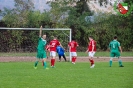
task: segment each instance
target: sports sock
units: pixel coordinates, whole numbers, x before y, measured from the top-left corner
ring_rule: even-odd
[[[92,67],[91,59],[89,59],[91,65]]]
[[[72,57],[72,62],[74,62],[74,57]]]
[[[74,62],[76,62],[76,57],[74,57]]]
[[[37,67],[39,61],[36,61],[34,66]]]
[[[122,64],[122,60],[118,60],[119,64],[120,67]]]
[[[112,60],[109,61],[110,67],[112,66]]]
[[[94,60],[92,58],[91,63],[91,67],[94,63]]]
[[[47,64],[48,63],[44,62],[44,68],[47,68]]]
[[[55,64],[55,59],[53,59],[53,67]]]
[[[93,59],[89,59],[89,60],[91,64],[91,67],[94,63],[94,60]]]
[[[51,66],[53,66],[53,59],[51,59]]]

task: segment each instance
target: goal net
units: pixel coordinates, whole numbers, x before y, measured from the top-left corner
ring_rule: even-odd
[[[0,51],[1,53],[5,52],[6,53],[35,53],[37,48],[38,39],[39,35],[39,32],[40,28],[0,28],[0,41],[1,39],[0,46]],[[71,61],[71,54],[67,52],[69,52],[68,46],[68,42],[71,41],[71,29],[67,28],[42,28],[43,32],[42,34],[46,34],[47,36],[47,43],[49,43],[53,38],[53,36],[57,36],[58,39],[62,45],[65,49],[66,53],[66,56],[69,56],[69,60]]]

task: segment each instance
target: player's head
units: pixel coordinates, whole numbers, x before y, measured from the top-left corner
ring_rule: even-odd
[[[93,38],[92,36],[89,36],[89,39],[90,41],[94,39]]]
[[[57,36],[54,36],[53,39],[57,39]]]
[[[46,39],[46,35],[45,34],[41,37],[44,39]]]
[[[117,40],[117,36],[114,36],[114,40]]]
[[[72,38],[73,42],[75,39],[73,36]]]

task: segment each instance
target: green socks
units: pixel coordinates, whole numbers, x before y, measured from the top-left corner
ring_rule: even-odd
[[[47,68],[47,64],[48,63],[44,62],[44,68]]]
[[[122,66],[122,60],[117,61],[119,62],[119,66]]]
[[[37,67],[39,61],[36,61],[35,63],[35,67]]]
[[[112,60],[109,61],[110,67],[112,66]]]

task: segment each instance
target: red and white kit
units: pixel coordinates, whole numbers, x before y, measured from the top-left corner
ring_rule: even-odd
[[[94,55],[96,51],[96,44],[95,40],[91,40],[88,44],[88,54],[90,57],[94,57]]]
[[[77,51],[76,49],[78,45],[79,44],[75,41],[70,41],[72,42],[68,42],[70,43],[68,44],[70,48],[71,55],[73,56],[77,56],[76,50]]]
[[[55,40],[50,41],[50,56],[56,56],[56,47],[61,44],[60,43],[57,39],[53,39]]]

